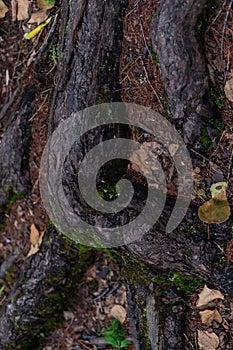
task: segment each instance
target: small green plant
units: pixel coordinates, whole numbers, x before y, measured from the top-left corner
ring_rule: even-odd
[[[57,62],[59,55],[59,46],[52,43],[49,47],[48,49],[49,53],[49,57],[51,61],[52,65],[52,67],[47,74],[51,73],[53,71],[57,64]]]
[[[116,188],[116,184],[108,183],[110,182],[105,182],[99,189],[99,193],[102,199],[103,198],[105,200],[109,200],[109,201],[117,198],[118,196],[118,194]]]
[[[208,134],[208,132],[206,128],[204,127],[202,127],[201,130],[200,140],[205,151],[209,150],[212,146],[212,142]]]
[[[1,296],[2,295],[5,288],[4,284],[0,289],[0,298]],[[2,304],[2,300],[0,300],[0,307]]]
[[[106,342],[111,345],[114,349],[121,349],[125,348],[132,343],[131,341],[127,340],[125,336],[125,332],[120,323],[117,319],[114,319],[111,323],[103,332],[104,337]]]
[[[225,95],[219,90],[212,88],[210,90],[210,94],[211,98],[218,108],[219,110],[223,109],[223,108],[225,104]]]

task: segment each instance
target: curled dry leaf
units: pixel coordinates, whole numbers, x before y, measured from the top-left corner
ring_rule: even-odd
[[[205,285],[203,289],[200,294],[198,294],[199,297],[196,306],[199,307],[207,305],[210,301],[212,301],[216,299],[222,299],[223,301],[224,297],[223,295],[220,291],[216,290],[210,289]]]
[[[198,330],[198,342],[199,350],[217,350],[217,349],[219,345],[219,340],[218,336],[214,333],[210,333],[206,331],[202,331]]]
[[[219,310],[204,310],[199,312],[201,318],[202,324],[207,325],[205,326],[210,326],[210,325],[214,320],[220,323],[222,322],[222,318],[218,311]]]
[[[126,318],[127,313],[125,309],[125,308],[120,305],[114,305],[111,310],[111,315],[115,318],[122,324],[123,324]]]
[[[0,0],[0,18],[4,18],[6,13],[8,12],[8,8],[4,3],[2,0]]]

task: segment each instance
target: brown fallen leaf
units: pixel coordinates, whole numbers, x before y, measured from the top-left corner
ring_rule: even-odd
[[[31,17],[29,21],[27,23],[31,24],[32,23],[36,23],[38,25],[45,21],[48,17],[47,13],[46,15],[46,10],[42,10],[32,13]]]
[[[233,78],[230,78],[232,79],[227,80],[224,87],[224,91],[227,99],[232,102],[233,102]]]
[[[115,318],[122,324],[125,322],[126,317],[127,313],[124,307],[120,305],[114,305],[111,310],[111,315]]]
[[[29,0],[17,0],[18,4],[17,19],[18,20],[24,20],[28,18],[28,13],[30,2]]]
[[[55,0],[37,0],[38,7],[43,10],[47,10],[53,8],[55,4]]]
[[[207,325],[205,326],[210,326],[210,325],[214,320],[220,323],[222,322],[222,318],[218,311],[218,310],[214,309],[216,310],[208,310],[200,311],[199,313],[201,318],[202,324]]]
[[[30,242],[31,244],[29,252],[27,256],[28,257],[37,253],[39,249],[42,242],[43,236],[45,232],[46,231],[39,232],[34,224],[32,224],[30,230]]]
[[[4,18],[6,13],[8,12],[8,8],[4,3],[2,0],[0,0],[0,18]]]
[[[218,336],[214,333],[210,333],[206,331],[201,331],[199,330],[197,331],[198,335],[198,342],[199,350],[217,350],[217,349],[219,345],[219,340]]]
[[[210,301],[212,301],[216,299],[222,299],[223,301],[224,297],[223,295],[220,291],[216,290],[210,289],[205,285],[203,289],[200,294],[198,294],[199,297],[196,306],[199,307],[207,305]]]

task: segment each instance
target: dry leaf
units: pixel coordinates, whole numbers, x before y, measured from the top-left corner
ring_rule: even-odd
[[[229,204],[227,198],[226,193],[227,183],[225,182],[220,182],[212,185],[210,189],[212,197],[212,199],[211,199],[198,208],[198,217],[204,222],[209,224],[220,223],[227,221],[230,216],[231,213]]]
[[[232,79],[227,80],[225,85],[224,87],[224,91],[226,96],[229,101],[233,102],[233,78],[230,78]]]
[[[48,16],[47,17],[46,10],[41,10],[33,13],[32,13],[31,17],[29,21],[27,23],[31,24],[32,23],[36,23],[38,25],[46,20]]]
[[[69,311],[63,311],[63,315],[65,320],[68,321],[66,320],[71,320],[75,318],[75,314],[74,316],[73,312]]]
[[[125,308],[120,305],[114,305],[111,310],[111,315],[115,318],[122,324],[123,324],[126,318],[127,313],[125,309]]]
[[[28,257],[37,253],[39,249],[42,242],[43,236],[45,232],[46,231],[42,231],[40,234],[39,232],[34,224],[32,224],[30,230],[30,244],[31,242],[30,250],[27,256]]]
[[[220,291],[216,290],[210,289],[205,285],[203,289],[200,294],[198,294],[199,297],[196,306],[199,307],[207,305],[210,301],[212,301],[216,299],[224,299],[224,297],[222,293]]]
[[[217,350],[217,349],[219,345],[219,340],[218,336],[214,333],[210,333],[206,331],[202,331],[198,330],[198,342],[199,350]]]
[[[17,20],[24,20],[28,18],[28,13],[30,1],[26,0],[20,0],[16,1],[18,2],[18,9],[17,16]]]
[[[150,164],[148,164],[149,157],[148,156],[148,151],[143,148],[139,149],[141,150],[137,150],[133,152],[130,158],[130,160],[133,164],[132,165],[132,169],[134,169],[136,171],[143,171],[145,175],[146,174],[152,174],[152,170],[151,169]]]
[[[0,18],[4,18],[6,13],[8,12],[8,8],[4,3],[2,0],[0,0]]]
[[[32,245],[34,245],[38,244],[39,239],[40,235],[40,234],[35,225],[33,224],[32,223],[30,230],[30,241]]]
[[[210,326],[210,325],[214,320],[220,323],[222,322],[222,318],[218,311],[219,310],[204,310],[199,312],[201,318],[202,324],[207,325],[205,326]]]
[[[55,0],[37,0],[38,7],[43,10],[47,10],[53,8],[55,4]]]

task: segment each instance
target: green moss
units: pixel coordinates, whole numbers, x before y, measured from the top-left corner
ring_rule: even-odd
[[[223,109],[223,108],[225,104],[225,96],[223,92],[215,88],[211,87],[210,92],[210,96],[212,100],[215,104],[219,110]]]
[[[109,103],[110,101],[110,94],[109,90],[105,89],[102,89],[99,93],[97,100],[97,104]]]
[[[38,304],[37,308],[30,317],[30,329],[28,325],[17,324],[17,317],[15,317],[15,328],[19,333],[27,335],[31,333],[31,337],[21,341],[17,348],[18,349],[26,350],[33,349],[38,350],[43,349],[44,341],[49,331],[60,324],[63,320],[63,316],[62,311],[74,302],[77,297],[77,286],[81,277],[93,261],[94,249],[87,247],[87,249],[80,245],[77,250],[76,243],[67,238],[63,242],[60,253],[64,258],[64,260],[69,259],[69,271],[65,263],[60,271],[55,271],[49,275],[47,275],[46,284],[47,282],[46,290],[51,291],[42,302]],[[23,295],[17,295],[18,299]]]
[[[15,202],[19,199],[23,199],[25,197],[14,188],[14,186],[4,186],[4,184],[2,184],[2,187],[5,194],[7,198],[7,201],[4,208],[4,211],[0,213],[0,230],[1,232],[4,228],[5,224],[5,212],[7,215],[10,211]]]
[[[20,194],[14,186],[6,186],[2,188],[4,189],[3,190],[8,199],[8,200],[6,204],[6,211],[9,212],[14,203],[19,199],[23,199],[24,197],[21,193]]]
[[[102,199],[103,198],[105,200],[113,200],[117,198],[118,194],[116,188],[116,184],[114,183],[115,184],[108,182],[104,182],[102,186],[99,189],[98,187],[98,191]]]
[[[159,61],[156,54],[154,50],[153,49],[151,53],[153,62],[156,66],[159,65]]]
[[[202,144],[203,148],[206,152],[208,150],[212,147],[212,142],[208,134],[206,127],[201,127],[201,131],[200,140]]]

